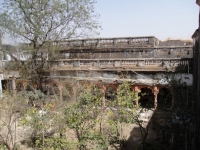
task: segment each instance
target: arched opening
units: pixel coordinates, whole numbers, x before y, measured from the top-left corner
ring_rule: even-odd
[[[110,86],[106,88],[105,95],[106,100],[110,100],[113,101],[116,97],[117,91],[115,87],[111,86]]]
[[[17,92],[22,91],[24,89],[23,86],[22,82],[17,82],[16,84],[16,88]]]
[[[142,91],[139,93],[140,100],[139,98],[139,105],[143,108],[153,108],[154,106],[154,96],[151,89],[146,87],[147,88],[143,88],[139,89]]]
[[[9,91],[9,81],[7,80],[1,80],[2,87],[3,93],[5,91]]]
[[[157,104],[158,102],[158,108],[166,108],[166,109],[172,106],[172,95],[169,88],[161,88],[159,91],[158,95],[158,99]]]

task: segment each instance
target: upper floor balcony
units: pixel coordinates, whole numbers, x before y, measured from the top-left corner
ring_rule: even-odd
[[[145,37],[129,37],[111,38],[101,38],[87,39],[69,40],[62,40],[53,42],[54,47],[55,46],[59,46],[61,50],[80,49],[78,48],[85,49],[91,49],[95,48],[99,49],[104,48],[111,48],[116,47],[120,48],[125,47],[153,47],[157,45],[159,45],[159,40],[153,36],[149,36]]]

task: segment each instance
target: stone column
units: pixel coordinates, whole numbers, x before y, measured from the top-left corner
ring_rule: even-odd
[[[136,91],[135,93],[136,99],[136,107],[137,109],[139,104],[138,103],[139,99],[138,94],[140,92]]]
[[[140,90],[139,90],[138,86],[134,86],[133,91],[134,89],[135,95],[135,99],[136,107],[137,109],[139,104],[138,103],[139,99],[138,94]]]
[[[13,77],[11,81],[13,93],[16,94],[16,79],[14,78]]]
[[[22,82],[23,88],[25,91],[27,86],[27,81],[24,81]]]
[[[157,108],[157,96],[159,92],[158,86],[157,88],[156,85],[153,89],[154,97],[154,107],[155,111]]]
[[[60,95],[60,101],[63,101],[63,87],[64,86],[60,85],[58,87],[60,93],[59,97]]]

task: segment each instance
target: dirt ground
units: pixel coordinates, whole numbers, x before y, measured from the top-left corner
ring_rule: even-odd
[[[143,126],[145,130],[146,132],[148,127],[148,134],[146,140],[153,141],[151,140],[156,140],[157,137],[156,132],[156,127],[162,125],[168,124],[170,121],[170,119],[169,114],[162,110],[158,109],[159,110],[151,110],[149,114],[148,109],[146,113],[141,113],[144,115],[139,119],[143,120],[142,126]],[[123,135],[127,137],[127,141],[122,149],[123,150],[137,150],[140,145],[141,147],[142,137],[141,130],[137,124],[127,126],[123,131],[124,133],[125,134]],[[144,136],[144,131],[143,134]]]

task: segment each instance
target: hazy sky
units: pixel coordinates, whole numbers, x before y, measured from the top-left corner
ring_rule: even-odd
[[[95,5],[96,11],[100,16],[99,20],[100,20],[102,27],[99,37],[122,37],[133,36],[131,37],[138,36],[155,36],[161,40],[164,40],[168,38],[175,38],[190,39],[195,30],[198,28],[198,21],[199,7],[195,4],[196,0],[97,0],[97,4]]]
[[[137,36],[155,36],[161,40],[164,40],[168,38],[175,38],[190,39],[195,30],[198,28],[198,21],[199,7],[195,4],[196,0],[97,0],[96,10],[100,15],[100,21],[102,24],[102,29],[100,32],[100,37],[114,37]]]

